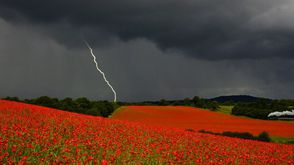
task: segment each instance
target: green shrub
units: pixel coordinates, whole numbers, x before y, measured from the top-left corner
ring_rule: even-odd
[[[250,139],[254,140],[256,139],[251,133],[247,132],[232,132],[226,131],[228,132],[223,132],[222,135],[230,137],[235,137],[245,139]]]
[[[207,131],[203,129],[198,131],[198,132],[202,133],[206,133],[216,135],[231,137],[245,139],[255,140],[269,142],[271,141],[269,134],[267,132],[263,132],[261,133],[256,137],[251,134],[252,133],[246,132],[234,132],[226,131],[222,133],[217,133],[209,131]]]
[[[187,129],[184,131],[193,132],[197,132],[193,129],[189,129],[191,128]]]
[[[257,139],[261,141],[270,142],[271,140],[269,134],[267,132],[263,132],[258,135]]]

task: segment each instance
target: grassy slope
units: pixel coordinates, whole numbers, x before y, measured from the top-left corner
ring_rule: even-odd
[[[277,137],[271,137],[271,141],[277,143],[290,144],[294,144],[294,137],[292,138]]]
[[[232,110],[234,106],[220,106],[220,108],[216,111],[219,112],[226,114],[231,114]]]

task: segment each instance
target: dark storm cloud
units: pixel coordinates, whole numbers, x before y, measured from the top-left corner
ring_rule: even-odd
[[[157,1],[143,0],[127,0],[121,1],[109,0],[105,1],[81,0],[53,0],[49,1],[31,0],[0,0],[0,15],[7,20],[18,22],[18,21],[33,23],[42,26],[54,27],[56,24],[67,25],[62,35],[56,34],[54,30],[48,30],[50,35],[53,35],[59,42],[71,46],[75,40],[71,35],[76,34],[85,33],[86,37],[101,38],[96,45],[107,42],[111,42],[117,38],[126,41],[142,38],[148,39],[153,42],[163,50],[176,50],[193,57],[212,60],[231,59],[257,59],[277,57],[282,58],[293,58],[294,46],[294,29],[293,23],[289,21],[293,14],[294,7],[294,3],[289,0],[236,0],[232,1],[226,0],[180,0],[161,0]]]
[[[116,40],[109,46],[101,48],[94,48],[99,63],[111,83],[117,92],[119,101],[133,101],[167,99],[180,99],[197,95],[203,97],[214,97],[219,95],[244,94],[275,98],[293,98],[294,88],[293,86],[294,82],[294,60],[279,58],[235,60],[221,60],[215,61],[201,60],[184,56],[178,52],[163,52],[151,41],[144,39],[134,39],[136,40],[124,41]],[[68,97],[79,97],[83,96],[93,99],[104,99],[113,100],[113,95],[96,70],[90,54],[86,47],[81,47],[78,49],[69,49],[35,27],[37,25],[21,25],[8,22],[0,18],[0,73],[1,77],[0,86],[0,97],[11,96],[18,96],[24,98],[38,97],[44,95],[61,98]]]
[[[0,97],[11,96],[17,96],[28,98],[46,95],[62,98],[67,97],[79,97],[83,96],[93,99],[113,99],[112,93],[96,71],[88,50],[82,42],[83,35],[91,43],[98,58],[98,62],[107,75],[108,79],[116,90],[120,101],[158,100],[162,98],[169,99],[180,99],[197,95],[204,97],[214,97],[219,95],[244,94],[274,98],[293,98],[294,88],[294,60],[293,56],[294,48],[294,22],[292,21],[294,13],[294,0],[288,0],[191,0],[161,0],[157,1],[143,0],[106,1],[98,0],[54,0],[48,1],[26,0],[0,0]]]

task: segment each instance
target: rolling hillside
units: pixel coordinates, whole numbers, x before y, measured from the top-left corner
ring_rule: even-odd
[[[271,99],[265,98],[257,97],[246,95],[232,95],[228,96],[221,96],[209,99],[209,100],[214,101],[216,101],[222,103],[227,102],[238,103],[240,102],[245,103],[256,102],[261,99],[263,100],[270,101],[271,101]]]
[[[0,164],[102,164],[102,165],[115,164],[222,164],[293,164],[294,146],[262,142],[195,133],[180,130],[175,128],[171,129],[149,126],[142,124],[96,117],[61,111],[49,108],[21,103],[0,100]]]
[[[112,117],[114,119],[118,119],[128,121],[138,122],[147,124],[152,125],[172,127],[184,129],[193,129],[197,131],[203,129],[210,131],[217,132],[231,131],[240,132],[249,132],[256,135],[264,131],[268,132],[270,136],[287,137],[294,137],[294,123],[290,123],[278,121],[269,121],[253,119],[246,118],[233,116],[210,111],[197,108],[178,106],[127,106],[125,107],[121,107],[121,109],[114,113]]]

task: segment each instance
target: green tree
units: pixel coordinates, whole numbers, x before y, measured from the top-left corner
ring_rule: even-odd
[[[270,139],[271,141],[269,134],[267,132],[263,132],[259,134],[257,138],[258,138],[258,140],[269,142],[270,142]]]
[[[100,109],[97,108],[99,107],[93,107],[89,109],[86,111],[86,114],[96,116],[102,116],[101,111],[100,113]]]
[[[32,101],[33,104],[35,104],[48,107],[55,108],[59,108],[60,104],[59,106],[59,100],[56,98],[51,98],[47,96],[42,96]]]
[[[161,99],[159,103],[159,105],[164,106],[168,105],[168,103],[165,99]]]
[[[86,110],[91,108],[90,101],[86,98],[84,97],[80,97],[82,98],[77,98],[75,101],[76,106],[77,104],[77,112],[84,113],[82,112],[86,112]]]
[[[192,102],[196,105],[200,99],[200,97],[198,96],[194,96],[192,100]]]

